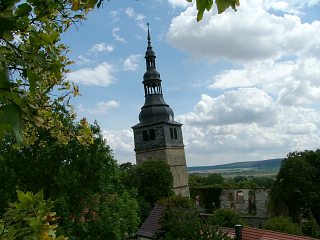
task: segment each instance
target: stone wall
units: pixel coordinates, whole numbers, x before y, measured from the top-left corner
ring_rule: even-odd
[[[223,189],[220,196],[220,204],[221,208],[231,208],[236,210],[245,216],[253,216],[257,217],[264,218],[268,217],[269,215],[267,208],[269,200],[269,194],[268,196],[269,189]]]

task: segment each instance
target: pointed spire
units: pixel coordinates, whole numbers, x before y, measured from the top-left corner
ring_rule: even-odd
[[[148,39],[147,37],[148,41],[148,47],[151,47],[151,40],[149,28],[149,23],[147,23],[148,31]]]

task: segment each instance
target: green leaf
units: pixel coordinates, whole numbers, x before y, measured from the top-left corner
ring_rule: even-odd
[[[19,5],[16,12],[16,15],[20,17],[21,16],[28,14],[32,9],[30,5],[28,3],[24,3],[20,5]]]
[[[36,95],[35,94],[36,85],[37,81],[41,80],[40,79],[39,75],[32,71],[33,70],[27,69],[27,76],[29,80],[29,89],[32,96]]]
[[[206,4],[207,0],[197,0],[196,3],[197,8],[198,12],[197,17],[197,21],[199,21],[203,18],[203,14],[206,8]]]
[[[15,192],[17,192],[17,196],[19,201],[22,202],[24,201],[26,197],[24,193],[22,191],[18,190]]]
[[[70,8],[74,11],[80,10],[79,9],[79,1],[77,0],[73,0],[72,3],[72,8]]]
[[[23,141],[22,126],[22,119],[21,112],[17,105],[15,104],[8,104],[10,105],[5,105],[0,107],[0,112],[2,112],[2,115],[0,115],[0,123],[10,125],[15,134],[17,142],[20,143],[24,142]]]
[[[2,91],[5,90],[9,90],[10,88],[10,83],[8,69],[5,63],[3,61],[0,65],[0,87]]]
[[[98,0],[89,0],[87,5],[89,9],[90,8],[94,8],[94,7]]]
[[[213,0],[207,0],[206,6],[206,10],[209,11],[211,10],[209,9],[211,9],[213,4]]]
[[[240,5],[240,0],[216,0],[217,10],[218,8],[218,14],[220,14],[224,12],[227,8],[231,7],[236,11],[237,11],[236,7]]]

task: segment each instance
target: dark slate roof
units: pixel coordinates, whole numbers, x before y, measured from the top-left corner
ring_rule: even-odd
[[[147,218],[138,231],[136,235],[149,238],[154,239],[156,234],[161,228],[161,226],[160,221],[166,207],[162,205],[156,205],[152,210]]]
[[[294,235],[278,232],[268,230],[260,229],[249,227],[243,227],[242,232],[242,240],[314,240],[314,238],[307,237]],[[222,230],[235,239],[235,229],[231,228],[222,228]]]

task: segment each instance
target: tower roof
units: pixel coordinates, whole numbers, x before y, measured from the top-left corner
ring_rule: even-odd
[[[148,33],[147,38],[148,42],[147,49],[145,54],[146,64],[146,71],[143,77],[143,82],[145,93],[145,103],[141,109],[139,116],[140,123],[133,127],[139,127],[161,123],[168,123],[178,125],[182,125],[174,121],[174,115],[173,111],[165,101],[163,97],[161,84],[160,73],[156,69],[156,65],[155,60],[156,56],[154,51],[151,45],[151,39],[150,35],[149,24],[148,25]]]
[[[157,72],[156,67],[155,60],[156,56],[154,51],[151,45],[151,40],[149,26],[149,22],[148,25],[148,38],[147,36],[148,44],[147,49],[145,54],[146,64],[146,74],[145,72],[143,79],[144,77],[143,83],[149,85],[158,85],[161,81],[159,72]]]

